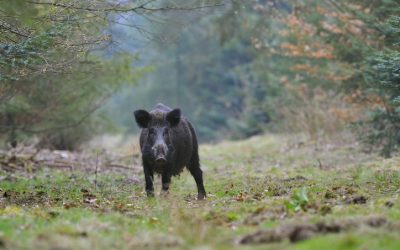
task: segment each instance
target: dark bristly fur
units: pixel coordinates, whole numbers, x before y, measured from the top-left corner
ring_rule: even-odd
[[[198,199],[203,199],[207,196],[203,185],[202,172],[199,161],[197,137],[192,125],[181,113],[179,109],[172,109],[162,104],[157,104],[155,108],[150,112],[143,110],[136,110],[134,113],[138,126],[142,128],[140,136],[140,143],[146,186],[146,191],[148,196],[154,196],[153,178],[154,172],[162,175],[162,192],[168,192],[171,176],[177,175],[182,172],[185,165],[196,181],[198,192]]]

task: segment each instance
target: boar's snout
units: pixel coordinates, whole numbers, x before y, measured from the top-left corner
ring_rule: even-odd
[[[152,149],[154,154],[156,163],[161,165],[166,163],[167,161],[167,154],[168,148],[166,144],[164,143],[157,143],[159,144],[155,144]]]

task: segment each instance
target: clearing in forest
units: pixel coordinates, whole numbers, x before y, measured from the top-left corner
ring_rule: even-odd
[[[172,180],[169,197],[159,197],[160,183],[158,177],[155,184],[156,199],[146,199],[139,155],[129,156],[100,152],[75,154],[67,152],[39,152],[34,155],[21,152],[10,155],[3,152],[0,161],[1,166],[0,199],[0,243],[2,247],[12,249],[158,249],[162,248],[185,249],[350,249],[400,249],[400,207],[398,195],[400,188],[400,158],[384,159],[362,151],[361,147],[343,136],[339,136],[333,141],[309,141],[298,135],[265,135],[240,141],[201,146],[200,154],[208,198],[204,201],[196,201],[196,183],[187,171]]]

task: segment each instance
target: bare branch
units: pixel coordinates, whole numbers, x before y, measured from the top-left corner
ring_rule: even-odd
[[[222,3],[218,3],[210,5],[206,5],[190,7],[175,7],[169,6],[165,7],[153,8],[145,7],[150,3],[154,1],[149,1],[134,7],[128,8],[121,8],[120,5],[121,4],[111,5],[108,7],[102,7],[104,8],[98,7],[99,8],[94,7],[84,6],[69,5],[61,3],[47,2],[28,1],[28,3],[40,5],[50,5],[63,8],[70,9],[80,10],[94,12],[135,12],[140,10],[152,12],[161,11],[174,11],[172,10],[185,11],[196,10],[200,9],[216,7],[225,5]]]
[[[19,29],[18,29],[14,27],[8,23],[2,20],[0,20],[0,30],[4,30],[12,33],[16,35],[21,36],[27,38],[31,37],[30,36],[29,32],[25,30]]]

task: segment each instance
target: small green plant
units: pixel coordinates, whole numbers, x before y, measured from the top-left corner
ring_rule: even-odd
[[[307,194],[307,190],[305,187],[301,187],[301,188],[294,191],[290,199],[291,200],[289,200],[285,202],[285,206],[288,210],[297,212],[301,210],[306,211],[306,208],[309,203],[309,199]]]

